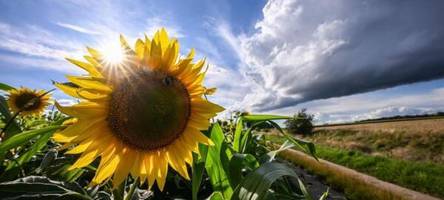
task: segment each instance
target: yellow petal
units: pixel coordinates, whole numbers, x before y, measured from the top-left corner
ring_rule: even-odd
[[[216,113],[224,111],[224,108],[218,105],[203,99],[199,98],[193,98],[192,100],[191,98],[192,108],[193,110],[201,112],[208,112],[212,113],[212,112]]]
[[[156,181],[160,191],[163,191],[163,189],[165,185],[166,177],[168,169],[168,163],[166,159],[165,160],[166,154],[165,156],[164,150],[158,150],[158,152],[156,155],[156,162],[158,163],[157,168]]]
[[[135,178],[140,176],[140,162],[143,161],[141,158],[140,152],[136,150],[134,150],[135,152],[134,151],[134,156],[132,157],[133,159],[133,165],[131,167],[130,171],[131,175]]]
[[[72,149],[66,152],[65,154],[78,154],[84,152],[93,142],[93,140],[89,140],[85,141],[78,145]],[[94,139],[96,139],[95,137]]]
[[[120,185],[127,177],[130,172],[133,162],[132,163],[133,154],[134,154],[132,150],[128,148],[124,148],[122,151],[122,162],[119,162],[119,165],[116,170],[113,177],[113,187],[116,187]]]
[[[146,153],[144,160],[146,168],[147,174],[148,183],[148,187],[151,188],[154,183],[155,179],[155,172],[154,168],[155,168],[154,160],[154,156],[152,152],[148,152],[150,153]]]
[[[80,168],[84,167],[88,165],[92,162],[97,158],[99,154],[98,155],[98,150],[91,150],[93,151],[84,152],[77,160],[73,165],[68,168],[68,170],[71,170],[76,168]]]
[[[183,158],[181,155],[181,150],[178,149],[176,143],[173,143],[167,147],[166,153],[167,155],[168,161],[171,167],[176,171],[183,177],[188,180],[189,180],[189,178],[186,167],[184,160],[183,162]]]
[[[161,28],[161,30],[156,32],[154,37],[160,48],[161,50],[162,55],[166,50],[169,45],[169,39],[167,31],[163,28]]]
[[[67,76],[67,79],[71,82],[79,86],[87,89],[91,89],[101,91],[105,91],[103,92],[109,93],[112,91],[111,87],[110,87],[104,83],[104,80],[100,78],[87,77],[71,76]]]
[[[164,58],[163,61],[164,68],[169,71],[169,67],[170,69],[175,63],[178,56],[179,50],[179,44],[176,39],[170,45],[165,52]]]
[[[187,127],[185,134],[188,134],[194,138],[194,140],[207,145],[213,145],[213,143],[209,138],[202,134],[199,130],[189,127]]]
[[[204,130],[208,129],[208,128],[210,125],[210,123],[208,119],[201,120],[195,119],[191,117],[190,118],[188,122],[188,125],[195,128],[199,130]]]
[[[144,43],[141,39],[138,39],[136,42],[135,46],[135,50],[136,54],[137,55],[139,59],[143,59],[144,55],[145,44]]]
[[[156,69],[158,68],[161,61],[162,55],[162,51],[159,43],[154,40],[151,43],[150,53],[147,65],[151,69]]]
[[[93,128],[101,123],[104,119],[105,118],[95,118],[97,119],[85,120],[80,120],[75,124],[55,133],[52,138],[56,141],[61,143],[70,142],[74,140],[75,138],[88,134],[86,130],[93,130],[98,128]]]
[[[205,88],[205,95],[212,95],[216,92],[217,88],[213,87],[214,88]]]
[[[95,91],[96,92],[87,89],[72,87],[64,84],[58,83],[57,83],[54,85],[67,94],[74,97],[88,100],[93,101],[102,101],[107,99],[110,97],[106,94],[105,94]]]
[[[87,71],[91,76],[98,77],[103,77],[101,73],[98,71],[96,67],[88,63],[72,59],[68,58],[66,58],[68,61]]]
[[[112,175],[115,171],[118,165],[121,160],[121,155],[119,154],[113,154],[113,153],[112,149],[110,152],[105,152],[105,154],[111,155],[113,156],[109,156],[109,160],[101,160],[95,176],[92,181],[93,183],[98,184],[102,183],[104,180],[112,176]]]
[[[87,49],[90,54],[94,59],[100,63],[100,60],[101,62],[103,56],[96,50],[92,48],[88,47],[87,48]]]
[[[86,60],[92,65],[96,67],[97,69],[97,70],[101,71],[99,70],[103,67],[102,66],[97,60],[90,56],[84,56],[85,60]]]
[[[61,106],[59,103],[55,102],[55,105],[59,111],[60,110],[62,113],[79,118],[89,118],[102,117],[106,117],[107,115],[107,111],[108,113],[106,105],[102,105],[92,102],[83,102],[70,106]]]

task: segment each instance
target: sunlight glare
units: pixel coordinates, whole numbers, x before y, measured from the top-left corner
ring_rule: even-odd
[[[107,43],[100,49],[102,49],[104,62],[107,64],[116,65],[122,64],[125,58],[125,56],[124,52],[121,47],[119,43]]]

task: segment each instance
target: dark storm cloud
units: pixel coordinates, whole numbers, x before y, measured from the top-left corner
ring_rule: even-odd
[[[270,1],[264,9],[264,19],[257,24],[257,33],[243,39],[243,52],[250,70],[248,77],[254,77],[255,82],[267,95],[262,94],[256,97],[252,106],[257,110],[267,110],[285,107],[312,100],[341,96],[371,91],[406,84],[442,78],[444,77],[444,1],[439,0],[421,1],[393,1],[381,0],[366,1],[345,0],[324,2],[314,1]]]

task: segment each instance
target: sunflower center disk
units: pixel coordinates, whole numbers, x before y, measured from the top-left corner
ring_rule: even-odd
[[[30,93],[24,93],[20,95],[19,95],[16,100],[15,103],[18,108],[24,111],[30,111],[38,108],[40,103],[40,98],[36,94]]]
[[[116,85],[111,97],[109,113],[107,119],[108,124],[114,134],[126,144],[139,149],[147,150],[156,149],[167,145],[173,142],[176,138],[182,134],[187,124],[190,113],[190,97],[184,85],[177,79],[162,72],[150,71],[139,68],[137,72],[133,72],[131,76],[121,81]]]

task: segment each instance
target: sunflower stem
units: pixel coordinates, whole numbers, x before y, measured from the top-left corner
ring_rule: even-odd
[[[127,194],[125,198],[123,199],[126,200],[131,200],[137,187],[138,187],[140,178],[138,177],[131,186],[130,189]]]
[[[117,200],[122,200],[124,199],[125,187],[127,181],[126,180],[122,182],[118,187],[113,189],[112,191],[114,199]]]
[[[3,140],[3,137],[7,129],[12,123],[19,114],[20,114],[21,110],[17,112],[8,120],[8,121],[4,127],[1,132],[1,137]]]

